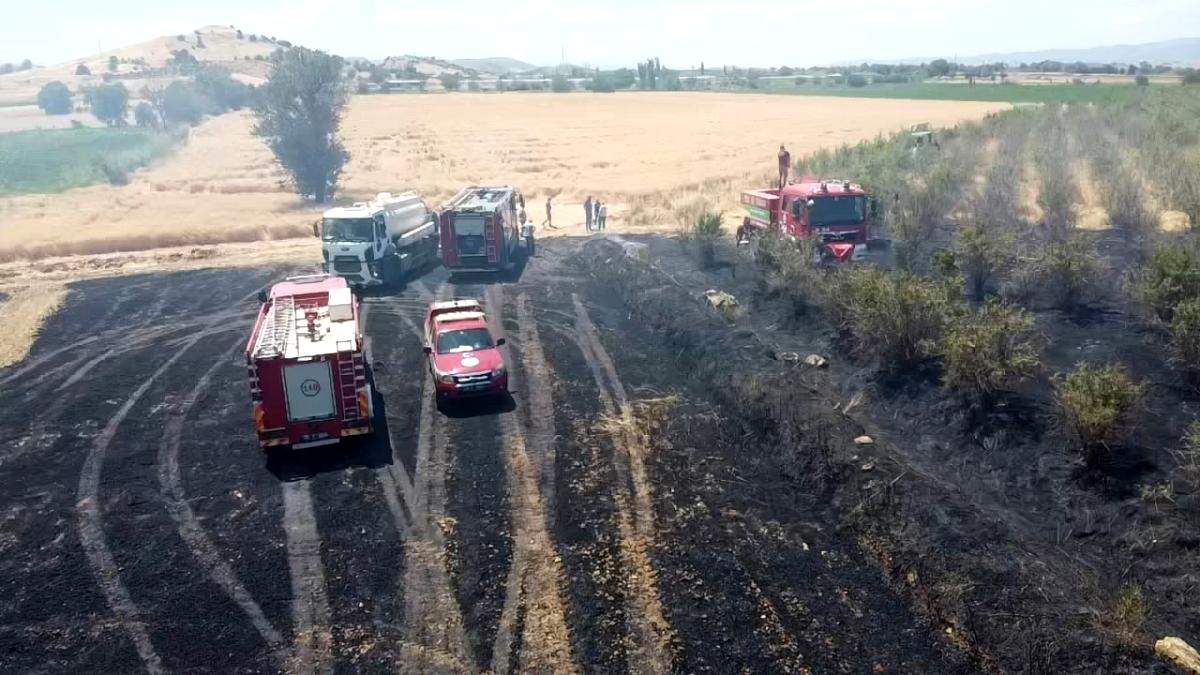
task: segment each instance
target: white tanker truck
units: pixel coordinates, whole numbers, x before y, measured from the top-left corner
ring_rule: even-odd
[[[437,258],[438,234],[436,216],[416,194],[410,192],[401,194],[379,193],[372,201],[329,209],[324,215],[315,232],[322,240],[322,252],[327,273],[345,278],[353,286],[392,284]]]

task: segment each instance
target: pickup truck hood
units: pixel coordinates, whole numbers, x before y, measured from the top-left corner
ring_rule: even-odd
[[[477,351],[442,354],[433,355],[435,369],[439,374],[460,375],[476,373],[492,370],[504,364],[499,349],[491,348]]]

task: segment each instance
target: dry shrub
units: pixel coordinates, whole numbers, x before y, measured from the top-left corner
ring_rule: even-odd
[[[1081,234],[1073,232],[1060,240],[1047,242],[1031,260],[1029,268],[1024,271],[1028,280],[1036,286],[1054,307],[1068,311],[1076,310],[1094,301],[1102,292],[1099,283],[1101,266],[1099,258],[1090,242]]]
[[[1110,608],[1100,618],[1100,624],[1123,642],[1130,644],[1136,643],[1147,618],[1148,612],[1148,607],[1141,589],[1135,583],[1127,582],[1120,587]]]
[[[1194,242],[1190,241],[1185,245],[1162,245],[1155,250],[1147,263],[1134,278],[1133,295],[1161,321],[1171,322],[1176,306],[1190,299],[1200,298],[1200,252]]]
[[[704,214],[711,212],[711,205],[704,197],[696,197],[673,206],[673,212],[676,222],[680,229],[680,238],[685,239],[690,239],[696,224]]]
[[[1200,487],[1200,420],[1196,420],[1189,426],[1183,439],[1181,447],[1173,451],[1176,459],[1178,468],[1194,486]]]
[[[1059,429],[1073,449],[1080,453],[1088,465],[1094,466],[1104,461],[1116,446],[1123,442],[1135,425],[1137,412],[1144,394],[1144,385],[1133,382],[1123,367],[1118,365],[1093,366],[1081,362],[1075,370],[1055,383],[1055,390]]]
[[[885,369],[896,371],[912,367],[932,354],[946,327],[962,308],[959,288],[953,284],[903,273],[893,274],[872,266],[846,268],[830,276],[826,307],[837,326],[853,338],[856,350],[862,356],[877,359]]]
[[[754,251],[756,260],[766,271],[766,284],[769,292],[780,295],[790,300],[797,315],[805,315],[821,307],[825,298],[824,292],[828,274],[826,269],[816,264],[816,242],[811,239],[793,240],[767,235],[754,238]]]
[[[1170,335],[1173,357],[1182,370],[1193,376],[1200,371],[1200,298],[1192,298],[1181,303],[1174,308],[1173,314],[1170,325]]]
[[[981,301],[994,280],[1012,265],[1014,259],[1013,250],[1014,241],[1010,234],[997,228],[986,225],[972,217],[959,232],[954,247],[955,261],[964,278],[968,292],[974,300]]]
[[[944,382],[946,386],[973,397],[986,401],[999,392],[1034,374],[1039,366],[1040,340],[1033,327],[1033,317],[1023,309],[996,302],[989,302],[976,310],[962,315],[952,322],[941,342],[939,351],[945,363]]]

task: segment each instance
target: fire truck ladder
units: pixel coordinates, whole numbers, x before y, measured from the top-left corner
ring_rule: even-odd
[[[292,297],[286,296],[275,299],[272,303],[259,344],[259,353],[264,356],[279,355],[285,353],[288,341],[293,331],[294,303]]]
[[[485,218],[484,232],[486,245],[486,254],[489,262],[498,261],[498,253],[494,235],[498,225],[495,221],[499,218],[498,214],[492,218]]]
[[[362,418],[358,403],[358,392],[366,383],[365,365],[361,354],[353,351],[354,347],[353,343],[345,342],[339,342],[337,359],[338,377],[344,421],[354,421]],[[345,344],[347,349],[342,349]]]

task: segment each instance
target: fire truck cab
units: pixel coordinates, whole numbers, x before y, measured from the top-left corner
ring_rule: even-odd
[[[289,278],[259,296],[263,304],[245,350],[254,418],[260,446],[265,450],[279,445],[299,449],[337,443],[344,438],[372,433],[373,410],[372,394],[364,354],[358,302],[344,278],[322,275]]]
[[[830,180],[805,177],[780,189],[750,190],[742,192],[741,201],[748,214],[738,232],[738,240],[742,241],[760,231],[772,231],[779,235],[798,238],[819,237],[821,243],[820,254],[822,258],[836,261],[861,260],[866,256],[873,202],[861,186],[845,180]]]
[[[512,186],[473,186],[464,189],[442,207],[440,217],[440,245],[443,265],[451,272],[494,272],[510,270],[516,263],[521,251],[520,215],[523,211],[523,196]]]

